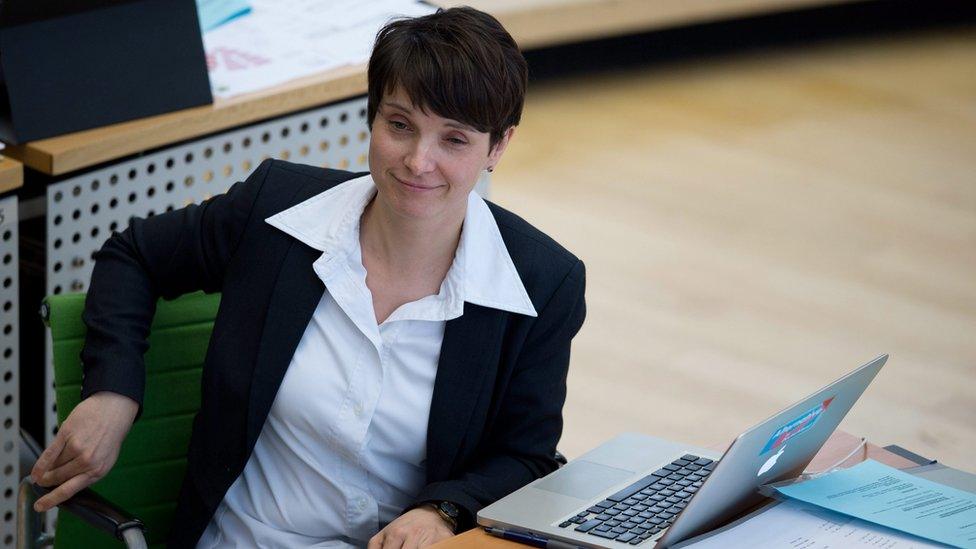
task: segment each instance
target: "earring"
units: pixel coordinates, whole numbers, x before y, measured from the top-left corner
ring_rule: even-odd
[[[494,169],[493,167],[488,167],[486,168],[487,172],[492,173]]]

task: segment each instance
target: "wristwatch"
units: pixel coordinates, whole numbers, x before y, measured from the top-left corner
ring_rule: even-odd
[[[432,501],[427,503],[434,508],[438,513],[450,526],[453,532],[457,534],[458,523],[458,519],[460,515],[459,511],[456,505],[448,501]]]

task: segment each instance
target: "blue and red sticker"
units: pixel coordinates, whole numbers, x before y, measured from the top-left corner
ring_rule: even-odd
[[[830,405],[835,397],[830,397],[815,407],[805,412],[795,419],[791,421],[775,431],[760,453],[761,456],[766,453],[777,449],[793,438],[798,436],[811,429]]]

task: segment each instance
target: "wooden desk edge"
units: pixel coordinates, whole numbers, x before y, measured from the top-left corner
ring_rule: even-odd
[[[363,94],[366,90],[365,65],[356,65],[339,68],[317,75],[300,79],[265,90],[225,100],[218,100],[213,104],[120,123],[8,147],[5,152],[32,168],[50,175],[59,175],[121,157],[270,118],[288,114]]]
[[[679,26],[783,11],[850,2],[855,0],[726,0],[722,2],[711,0],[658,0],[651,2],[644,0],[534,0],[431,0],[434,4],[444,8],[467,5],[492,13],[498,18],[523,49],[546,47],[574,41],[589,40]]]
[[[861,438],[842,431],[836,431],[813,460],[806,470],[817,471],[829,467],[850,453],[859,442]],[[438,549],[465,549],[489,547],[494,548],[512,547],[514,548],[526,546],[487,535],[481,528],[476,528],[434,545]],[[845,465],[850,466],[869,458],[900,469],[917,466],[918,464],[873,444],[868,443],[865,449],[853,456]]]
[[[14,159],[4,156],[0,156],[0,194],[4,194],[19,188],[23,185],[23,168],[22,163]]]

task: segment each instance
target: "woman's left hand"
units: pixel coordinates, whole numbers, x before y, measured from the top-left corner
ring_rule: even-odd
[[[418,507],[407,512],[397,518],[369,540],[368,549],[416,549],[423,548],[448,538],[454,535],[445,521],[436,510],[428,507]]]

